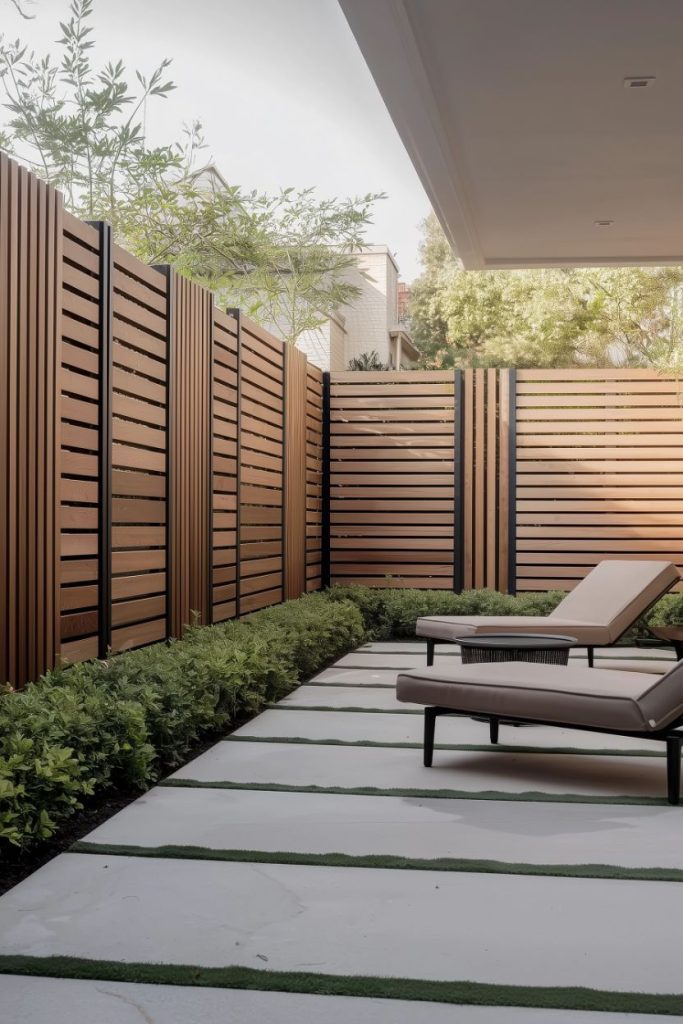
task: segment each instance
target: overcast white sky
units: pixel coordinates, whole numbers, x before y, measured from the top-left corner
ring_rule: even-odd
[[[389,197],[377,205],[374,226],[368,231],[368,241],[387,244],[397,255],[403,278],[409,281],[419,272],[418,258],[419,224],[430,209],[427,199],[336,0],[95,0],[96,59],[123,58],[130,69],[151,70],[164,56],[173,57],[171,74],[178,87],[170,98],[153,104],[154,123],[147,126],[154,142],[177,137],[183,121],[201,118],[209,144],[207,152],[229,181],[262,190],[315,185],[325,197],[383,191]],[[59,21],[67,17],[68,0],[34,0],[35,21],[23,21],[12,9],[9,0],[0,0],[0,30],[10,38],[20,37],[40,53],[55,50]]]

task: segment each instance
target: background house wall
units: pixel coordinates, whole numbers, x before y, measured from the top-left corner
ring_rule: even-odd
[[[319,369],[335,371],[346,369],[350,360],[374,351],[385,365],[397,368],[396,351],[396,331],[401,330],[401,366],[413,365],[418,355],[411,343],[407,326],[399,314],[399,268],[388,246],[384,245],[367,246],[357,255],[357,267],[348,272],[347,279],[359,289],[358,298],[318,330],[306,332],[300,337],[298,345]]]

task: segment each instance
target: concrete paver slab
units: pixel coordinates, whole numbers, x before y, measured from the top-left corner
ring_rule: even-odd
[[[317,740],[331,739],[393,743],[422,743],[423,715],[401,713],[401,709],[409,709],[415,706],[394,701],[394,710],[374,712],[332,710],[328,712],[308,710],[304,707],[272,708],[236,731],[235,736],[305,738]],[[546,748],[569,747],[585,750],[618,750],[649,751],[663,754],[665,749],[662,742],[549,727],[518,727],[503,724],[500,728],[500,744]],[[489,730],[487,722],[477,722],[469,718],[445,716],[439,720],[436,733],[438,744],[489,744]],[[362,699],[368,692],[350,689],[344,707],[370,708],[372,704]],[[319,697],[319,706],[325,705],[327,689]],[[367,691],[381,696],[392,691]]]
[[[609,1013],[586,1013],[518,1008],[452,1006],[381,999],[350,998],[265,992],[236,991],[138,984],[18,977],[0,977],[0,1003],[11,1024],[219,1024],[352,1024],[516,1024],[623,1024],[623,1016]],[[661,1016],[638,1015],[633,1024],[661,1024]]]
[[[447,789],[471,792],[496,791],[517,794],[532,791],[552,795],[576,794],[607,798],[624,794],[636,797],[663,797],[665,793],[665,760],[660,758],[645,758],[575,755],[437,751],[433,768],[423,768],[419,750],[401,748],[341,747],[283,743],[243,743],[226,741],[220,743],[175,773],[171,778],[306,786],[310,785],[344,787]]]
[[[380,797],[330,794],[265,792],[169,788],[160,787],[137,800],[87,836],[87,841],[110,844],[150,846],[189,845],[225,849],[312,853],[387,854],[419,858],[449,857],[540,864],[607,864],[634,867],[666,867],[683,869],[680,816],[663,807],[608,807],[601,805],[521,803],[396,797],[390,800]]]
[[[476,981],[500,984],[580,986],[633,992],[672,993],[682,991],[679,944],[683,886],[644,882],[490,875],[233,863],[218,863],[62,854],[5,895],[0,908],[0,948],[7,953],[41,956],[62,955],[103,959],[224,966],[230,964],[286,970]]]

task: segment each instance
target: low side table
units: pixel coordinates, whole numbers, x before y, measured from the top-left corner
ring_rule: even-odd
[[[498,633],[496,634],[484,634],[461,638],[456,641],[461,647],[461,659],[463,664],[483,663],[516,661],[554,665],[567,665],[570,648],[579,644],[576,638],[563,635]],[[499,723],[520,727],[524,724],[510,719],[483,719],[473,716],[474,721],[488,721],[490,729],[490,738],[492,743],[498,743]]]
[[[579,644],[576,638],[563,635],[508,633],[496,633],[464,637],[455,641],[461,646],[461,659],[463,664],[512,661],[537,663],[555,665],[567,665],[570,648]]]

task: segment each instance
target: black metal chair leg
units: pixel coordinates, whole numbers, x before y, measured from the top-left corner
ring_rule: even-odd
[[[667,796],[669,804],[674,805],[678,805],[680,801],[681,775],[681,750],[682,738],[679,736],[667,737],[666,743],[667,745]]]
[[[424,714],[424,744],[423,748],[424,758],[424,767],[431,767],[433,760],[435,725],[437,714],[437,709],[433,707],[426,707]]]
[[[427,641],[427,666],[433,666],[434,662],[435,644],[435,640],[429,639]]]
[[[587,650],[588,663],[588,667],[594,668],[594,647],[588,647]]]
[[[490,736],[490,741],[493,745],[498,743],[499,729],[499,720],[496,718],[489,718]]]

